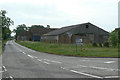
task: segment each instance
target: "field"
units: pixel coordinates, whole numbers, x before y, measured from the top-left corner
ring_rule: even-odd
[[[22,42],[15,41],[18,43],[22,45],[35,50],[40,52],[44,52],[54,54],[62,55],[75,56],[88,57],[120,57],[120,55],[118,56],[118,48],[108,47],[110,48],[104,47],[94,47],[90,44],[86,44],[82,47],[82,51],[81,52],[81,48],[79,45],[77,48],[77,52],[76,50],[76,46],[75,44],[71,44],[71,53],[69,50],[69,44],[59,44],[47,43],[39,42],[25,41],[20,41]],[[86,51],[83,51],[83,48],[86,48]]]

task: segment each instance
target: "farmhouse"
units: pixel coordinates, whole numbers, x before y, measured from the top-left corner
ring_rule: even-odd
[[[82,39],[84,43],[91,43],[95,42],[98,43],[102,43],[108,40],[109,33],[106,31],[100,28],[93,24],[88,22],[89,23],[86,23],[74,25],[63,27],[57,30],[52,31],[46,34],[45,34],[41,37],[42,41],[50,42],[65,43],[69,43],[69,38],[67,32],[68,34],[68,32],[72,34],[71,41],[71,43],[75,43],[76,38],[80,38]]]

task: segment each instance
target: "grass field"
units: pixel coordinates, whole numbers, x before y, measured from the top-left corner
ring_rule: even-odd
[[[69,52],[69,44],[59,44],[47,43],[39,42],[25,41],[20,41],[22,42],[15,41],[18,43],[29,48],[33,49],[37,51],[50,53],[54,54],[63,55],[75,56],[88,57],[118,57],[118,48],[108,47],[110,48],[102,47],[94,47],[90,44],[87,44],[83,46],[83,48],[87,48],[88,49],[84,52],[85,51],[81,51],[81,47],[79,46],[78,45],[77,52],[76,51],[76,46],[75,44],[71,44],[71,52]],[[120,58],[120,55],[119,56]]]

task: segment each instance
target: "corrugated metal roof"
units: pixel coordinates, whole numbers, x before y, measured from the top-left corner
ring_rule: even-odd
[[[108,32],[92,24],[88,22],[89,23],[85,23],[74,25],[63,27],[57,30],[52,31],[46,34],[43,34],[47,36],[52,36],[61,34],[67,32],[72,29],[74,28],[81,27],[81,25],[85,25],[90,24],[105,32],[108,33]]]
[[[85,23],[81,24],[74,25],[63,27],[57,30],[52,31],[46,34],[43,35],[46,35],[51,36],[49,35],[53,36],[51,35],[57,35],[67,32],[72,29],[75,28],[79,27],[79,26],[84,24],[88,24],[89,23]]]
[[[51,29],[43,28],[34,28],[29,31],[32,32],[33,35],[40,35],[45,34],[51,31],[56,30],[54,29],[53,29],[49,28]]]

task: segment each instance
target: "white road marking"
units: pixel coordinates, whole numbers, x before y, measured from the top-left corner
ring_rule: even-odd
[[[56,61],[45,59],[44,60],[55,63],[61,63],[63,62]]]
[[[38,61],[42,61],[43,60],[37,59]]]
[[[4,65],[3,67],[6,72],[7,70],[5,66]]]
[[[71,71],[72,72],[80,74],[91,77],[98,78],[104,78],[102,77],[98,76],[85,73],[73,70],[70,70],[66,68],[62,67],[61,66],[62,69]]]
[[[103,62],[106,63],[114,63],[116,61],[106,61],[108,62]]]
[[[10,76],[10,79],[13,80],[13,78],[14,77]]]
[[[87,67],[89,66],[79,65],[78,66],[83,67]]]
[[[45,61],[43,61],[43,63],[47,64],[51,64]]]
[[[118,69],[113,69],[109,68],[97,67],[92,66],[91,68],[101,69],[111,71],[118,71]]]
[[[102,77],[93,75],[81,72],[73,70],[69,70],[72,72],[80,74],[91,77],[96,78],[104,78]]]
[[[104,61],[99,61],[87,60],[78,60],[80,61],[84,61],[95,62],[106,63],[114,63],[116,61],[110,61],[102,62]]]
[[[106,78],[120,78],[120,76],[105,76],[107,77],[103,77]]]
[[[93,66],[89,66],[79,65],[77,66],[84,67],[90,68],[99,69],[111,71],[118,71],[118,69],[106,68]]]
[[[33,56],[34,58],[38,58],[39,57]]]
[[[82,61],[91,61],[89,60],[79,60]]]
[[[5,78],[10,78],[10,80],[14,80],[12,76],[7,77]]]
[[[33,58],[37,58],[39,57],[28,55],[29,57]],[[27,54],[28,53],[22,52],[23,54]]]
[[[61,68],[65,70],[69,70],[69,69],[62,67]]]
[[[43,61],[39,59],[37,59],[37,60],[46,64],[51,64],[45,61]]]
[[[33,56],[29,55],[28,54],[29,57],[34,58]]]

